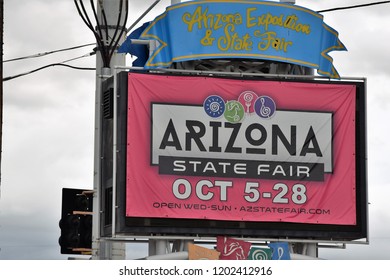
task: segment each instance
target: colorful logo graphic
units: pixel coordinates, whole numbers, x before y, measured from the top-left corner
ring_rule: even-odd
[[[269,248],[251,247],[248,258],[250,260],[271,260],[272,258],[272,250]]]
[[[243,105],[239,102],[234,100],[232,101],[228,101],[226,104],[226,109],[224,115],[225,119],[230,122],[233,123],[237,123],[241,121],[244,117],[245,113]]]
[[[241,93],[238,99],[239,102],[243,105],[245,109],[245,113],[249,114],[254,112],[254,106],[253,106],[258,97],[259,96],[255,93],[251,91],[245,91]]]
[[[228,122],[235,123],[241,122],[245,116],[254,113],[263,119],[270,119],[276,112],[276,105],[274,101],[271,97],[267,96],[258,96],[255,92],[251,91],[243,91],[239,96],[238,100],[232,100],[225,102],[222,97],[216,95],[212,95],[206,98],[203,104],[203,108],[207,115],[213,118],[218,118],[223,115]]]
[[[208,115],[213,118],[217,118],[221,117],[224,113],[225,109],[225,103],[223,99],[219,96],[215,95],[212,95],[205,99],[203,106],[204,106],[204,109],[207,114]]]
[[[275,243],[271,243],[268,245],[272,250],[272,260],[290,260],[291,258],[288,245],[289,246],[287,242],[273,242]]]
[[[262,118],[268,119],[272,117],[275,113],[276,111],[276,107],[275,103],[273,99],[267,96],[261,96],[255,101],[254,108],[254,109],[257,115]]]
[[[246,260],[248,256],[251,247],[251,243],[241,240],[239,240],[231,238],[219,236],[217,236],[217,251],[221,252],[220,259],[221,260]]]

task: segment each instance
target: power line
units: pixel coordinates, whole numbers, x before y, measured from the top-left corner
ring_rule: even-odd
[[[97,2],[99,5],[103,19],[103,25],[99,20],[95,7],[94,1],[90,0],[90,5],[97,25],[96,30],[93,26],[92,22],[86,10],[83,0],[74,0],[74,3],[79,14],[81,18],[85,24],[92,32],[96,39],[96,43],[98,46],[98,50],[102,58],[103,66],[109,68],[111,59],[123,34],[125,34],[126,30],[125,26],[126,26],[128,15],[129,10],[128,1],[119,0],[118,13],[118,17],[116,25],[113,26],[115,29],[113,36],[109,39],[109,31],[112,27],[107,24],[107,18],[101,1]],[[125,9],[124,15],[122,17],[122,10]],[[105,34],[102,32],[105,31]]]
[[[135,26],[152,10],[161,0],[155,0],[155,2],[146,10],[145,11],[132,25],[128,28],[127,33],[130,33]]]
[[[91,56],[97,53],[95,52],[91,52],[91,53],[71,59],[69,59],[59,63],[55,63],[43,66],[27,72],[3,78],[3,81],[7,81],[24,76],[31,74],[50,67],[59,66],[66,67],[78,70],[96,70],[96,68],[81,67],[69,65],[70,64],[65,64],[65,63],[79,59],[85,57]]]
[[[80,16],[89,29],[92,31],[96,39],[96,43],[101,54],[104,66],[109,67],[112,55],[113,55],[122,36],[126,31],[125,26],[127,22],[129,8],[128,5],[128,1],[119,0],[118,19],[115,28],[115,32],[108,46],[105,45],[100,22],[99,23],[93,0],[90,0],[91,7],[97,23],[97,31],[94,30],[92,23],[89,17],[83,2],[83,0],[74,0],[78,12]],[[53,66],[63,66],[81,70],[95,70],[95,68],[76,67],[63,63],[54,63],[32,70],[28,72],[3,78],[3,81],[8,81],[23,76],[28,75],[46,68]],[[106,33],[106,42],[109,38],[107,21],[104,9],[101,2],[98,2],[102,11],[104,26]],[[42,56],[50,53],[59,52],[58,51],[53,51],[25,57],[8,60],[6,62]],[[78,47],[71,47],[73,48],[61,49],[61,51],[73,49]],[[122,11],[124,7],[125,13],[122,18]],[[66,61],[67,62],[77,59],[76,58]],[[82,46],[93,45],[91,44],[87,44]],[[123,21],[122,26],[121,21]]]
[[[71,47],[61,49],[39,53],[31,55],[21,57],[5,60],[2,62],[9,62],[21,60],[27,59],[40,57],[55,53],[67,51],[85,47],[87,46],[96,45],[96,43],[90,43],[88,44],[87,44]]]
[[[317,13],[322,13],[334,11],[343,10],[358,8],[372,6],[384,4],[389,4],[390,2],[390,1],[382,1],[378,2],[364,4],[351,6],[347,6],[334,8],[323,10],[317,11]]]
[[[58,66],[62,66],[74,69],[81,70],[96,70],[96,68],[92,68],[80,67],[70,65],[61,63],[53,63],[55,64],[50,64],[24,73],[12,76],[6,77],[2,80],[4,81],[8,81],[13,79],[31,74],[49,67]]]

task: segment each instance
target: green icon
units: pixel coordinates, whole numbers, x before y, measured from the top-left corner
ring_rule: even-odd
[[[248,258],[250,260],[271,260],[272,258],[272,250],[269,248],[252,247],[249,253]]]
[[[228,101],[225,106],[225,109],[224,116],[226,120],[232,123],[237,123],[241,121],[244,118],[245,112],[243,105],[240,102],[236,101],[232,100],[234,101]]]

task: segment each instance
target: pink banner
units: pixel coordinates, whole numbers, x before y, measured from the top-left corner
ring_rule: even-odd
[[[129,73],[128,88],[128,134],[126,217],[208,219],[212,220],[301,223],[347,225],[356,225],[355,142],[355,106],[356,90],[354,85],[297,82],[291,81],[260,81],[199,77],[184,77]]]

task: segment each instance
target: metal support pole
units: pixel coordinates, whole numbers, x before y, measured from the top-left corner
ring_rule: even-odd
[[[150,256],[159,255],[163,255],[169,253],[170,250],[168,250],[170,245],[168,240],[160,239],[149,239],[148,246],[148,255]]]
[[[102,193],[101,169],[102,151],[102,130],[101,126],[102,114],[101,106],[102,94],[102,84],[104,80],[114,72],[113,70],[115,66],[125,66],[125,55],[114,52],[110,62],[110,67],[103,67],[103,61],[100,54],[101,50],[97,46],[96,65],[96,82],[95,105],[95,125],[94,148],[94,187],[93,209],[92,252],[92,259],[125,259],[125,243],[116,242],[118,243],[103,241],[101,238],[101,216],[104,210],[104,206],[101,201]],[[115,29],[118,19],[118,10],[119,0],[101,0],[97,2],[97,17],[100,23],[105,23],[105,19],[107,21],[108,38],[112,38],[115,33]],[[106,17],[104,18],[102,13],[103,9]],[[124,41],[124,35],[119,44]],[[104,42],[107,47],[110,42]]]
[[[306,252],[306,256],[315,257],[313,258],[318,258],[318,244],[316,243],[305,243],[307,246]]]
[[[167,249],[169,245],[169,241],[167,240],[156,240],[156,255],[163,255],[167,253],[168,251]]]

